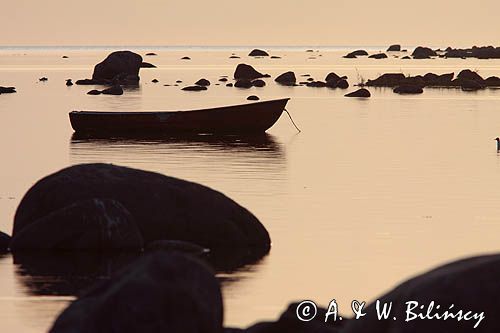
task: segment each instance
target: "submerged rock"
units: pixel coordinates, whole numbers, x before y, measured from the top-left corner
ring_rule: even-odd
[[[388,58],[386,54],[384,53],[380,53],[378,54],[374,54],[369,56],[368,58],[379,59],[383,59]]]
[[[258,49],[256,49],[252,50],[249,54],[249,56],[269,56],[269,55],[266,51]]]
[[[272,56],[269,58],[274,59],[281,59],[281,57],[279,56]]]
[[[294,72],[290,71],[289,71],[282,74],[275,78],[275,81],[278,83],[282,85],[290,86],[294,86],[296,83],[296,77]]]
[[[220,78],[218,81],[222,82],[226,82],[229,80],[225,77]]]
[[[158,83],[160,81],[158,79],[154,79],[150,82],[154,83]]]
[[[187,56],[185,56],[180,59],[182,60],[191,60],[191,58]]]
[[[221,193],[201,185],[152,172],[106,164],[83,164],[69,167],[48,176],[39,181],[26,193],[17,209],[14,220],[13,238],[33,223],[77,202],[97,198],[104,198],[118,202],[129,211],[138,227],[146,244],[156,240],[179,240],[192,242],[211,249],[221,249],[226,251],[243,253],[260,257],[270,250],[270,240],[268,232],[255,216],[232,200]],[[53,233],[58,230],[46,230]]]
[[[101,93],[105,95],[123,95],[124,92],[121,86],[119,85],[113,85],[112,87],[102,90]]]
[[[16,88],[14,87],[6,87],[0,86],[0,94],[15,93],[16,93]]]
[[[244,79],[248,80],[252,80],[265,77],[269,77],[269,75],[260,73],[251,66],[246,64],[238,64],[235,70],[234,75],[234,79],[239,80]]]
[[[344,56],[344,58],[355,58],[359,56],[368,56],[368,52],[364,50],[356,50],[354,51],[353,51]]]
[[[195,258],[181,254],[158,251],[143,257],[129,265],[111,279],[98,284],[65,309],[56,320],[49,332],[54,333],[135,332],[145,332],[222,333],[223,311],[222,297],[219,284],[211,269]]]
[[[446,264],[419,275],[401,284],[381,297],[377,297],[382,305],[392,303],[391,316],[395,316],[399,320],[378,320],[375,302],[364,307],[365,316],[357,320],[350,320],[343,329],[341,333],[356,333],[365,332],[368,326],[372,332],[392,332],[399,333],[422,332],[452,332],[461,333],[478,331],[483,332],[500,332],[500,322],[487,314],[496,313],[500,307],[500,298],[494,296],[500,294],[500,286],[498,282],[500,275],[500,254],[468,258]],[[406,321],[408,308],[411,313],[425,315],[429,309],[432,314],[442,314],[446,311],[454,316],[444,320],[419,320]],[[462,311],[461,321],[457,320],[459,311]],[[464,315],[470,319],[464,321]]]
[[[150,63],[146,62],[142,62],[140,66],[140,68],[156,68],[158,67]]]
[[[233,59],[240,59],[240,57],[235,55],[232,55],[228,58]]]
[[[101,91],[94,89],[95,90],[91,90],[86,93],[89,95],[100,95],[101,93]]]
[[[157,54],[153,52],[149,52],[149,53],[144,54],[147,56],[157,56]]]
[[[188,91],[202,91],[207,90],[207,87],[205,86],[200,86],[197,85],[193,86],[187,86],[182,88],[181,90]]]
[[[254,95],[251,95],[247,97],[247,100],[259,100],[260,98],[258,96]]]
[[[108,250],[127,249],[140,250],[143,246],[142,236],[130,212],[121,204],[115,200],[103,199],[90,199],[77,201],[66,206],[53,211],[44,216],[31,221],[28,225],[15,233],[11,245],[12,251],[33,249],[54,250]]]
[[[311,81],[306,84],[307,87],[318,87],[316,88],[326,87],[326,83],[321,81]]]
[[[403,94],[419,94],[423,93],[423,89],[419,86],[411,85],[402,85],[394,88],[393,91],[394,93]]]
[[[72,86],[73,84],[72,79],[66,79],[66,86]]]
[[[371,95],[370,91],[364,88],[362,88],[343,96],[347,97],[351,97],[366,98],[371,97]]]

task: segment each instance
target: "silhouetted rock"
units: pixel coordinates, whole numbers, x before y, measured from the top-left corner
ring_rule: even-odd
[[[315,79],[311,77],[306,79],[308,80],[306,81],[315,81]]]
[[[254,215],[221,193],[201,185],[151,172],[107,164],[83,164],[69,167],[46,177],[36,183],[25,195],[17,209],[14,221],[13,238],[25,228],[52,213],[79,201],[100,198],[118,201],[130,212],[141,232],[145,244],[157,240],[181,240],[195,243],[213,250],[220,248],[259,257],[267,253],[270,247],[270,238],[265,228]]]
[[[457,79],[466,80],[476,81],[478,82],[482,82],[485,80],[476,72],[472,71],[468,69],[464,69],[466,70],[462,70],[457,76]]]
[[[352,53],[348,53],[348,54],[343,56],[343,58],[352,59],[357,58],[357,56]]]
[[[345,79],[341,79],[337,81],[335,85],[335,88],[346,89],[349,87],[348,81]]]
[[[218,81],[222,82],[226,82],[229,80],[227,78],[223,77],[218,80]]]
[[[184,81],[180,80],[176,80],[176,83],[182,83]]]
[[[397,44],[393,44],[395,45],[391,45],[387,50],[387,52],[397,52],[401,51],[401,45]]]
[[[150,63],[146,62],[142,62],[140,68],[156,68],[158,67]]]
[[[311,81],[306,84],[307,87],[318,87],[316,88],[326,87],[326,83],[321,81]]]
[[[383,59],[388,58],[386,54],[384,53],[380,53],[378,54],[374,54],[369,56],[368,58],[379,59]]]
[[[340,76],[333,72],[330,72],[325,78],[325,82],[332,81],[336,82],[340,80],[341,78]]]
[[[238,64],[238,65],[235,70],[234,75],[234,79],[239,80],[244,79],[249,80],[253,80],[258,78],[269,77],[269,75],[263,74],[255,70],[252,66],[245,64]]]
[[[352,52],[351,52],[344,56],[344,58],[356,58],[358,56],[368,56],[368,52],[364,50],[357,50]]]
[[[257,87],[262,87],[266,86],[266,82],[260,79],[256,79],[251,82],[252,84],[252,86]]]
[[[124,206],[115,200],[101,199],[89,199],[75,202],[59,209],[53,211],[44,216],[32,221],[19,231],[15,233],[11,245],[12,251],[32,249],[55,250],[108,250],[127,249],[140,250],[143,246],[142,236],[132,216]]]
[[[452,82],[454,75],[454,73],[450,73],[439,75],[432,73],[428,73],[423,76],[423,80],[424,80],[426,86],[442,86],[440,87],[452,86]]]
[[[119,76],[122,84],[136,84],[139,80],[139,73],[142,63],[142,57],[138,54],[128,51],[117,51],[110,54],[100,63],[95,66],[92,78],[95,82],[104,81],[112,81]]]
[[[432,57],[437,56],[437,53],[433,50],[427,47],[423,47],[419,46],[413,51],[412,55],[414,59],[427,59]]]
[[[202,91],[207,90],[207,87],[205,86],[200,86],[197,85],[193,86],[187,86],[182,88],[181,90],[188,91]]]
[[[124,92],[121,86],[119,85],[113,85],[112,87],[102,90],[101,93],[105,95],[123,95]]]
[[[98,284],[80,297],[61,313],[49,331],[52,333],[136,332],[222,333],[223,310],[222,297],[219,284],[212,271],[200,261],[192,257],[176,253],[157,251],[139,259],[125,268],[111,279]]]
[[[149,53],[144,54],[147,56],[157,56],[157,54],[153,52],[149,52]]]
[[[101,91],[97,90],[93,89],[95,90],[91,90],[86,93],[89,95],[100,95],[101,93]]]
[[[90,79],[80,79],[75,82],[76,85],[94,85],[101,84],[100,82]]]
[[[254,95],[251,95],[247,97],[247,100],[259,100],[260,98],[258,96]]]
[[[66,79],[66,86],[72,86],[73,84],[72,79]]]
[[[394,93],[403,94],[419,94],[423,93],[423,89],[419,86],[411,85],[402,85],[394,88],[393,91]]]
[[[475,47],[464,49],[452,49],[451,47],[447,48],[444,57],[449,58],[460,58],[464,59],[467,58],[490,59],[500,59],[500,47],[487,46],[483,47],[479,47],[473,46]]]
[[[199,257],[207,255],[210,251],[209,249],[205,248],[193,243],[189,242],[174,240],[158,240],[152,242],[148,244],[145,250],[150,252],[160,250],[171,252],[180,252],[186,254],[194,255]]]
[[[364,88],[362,88],[343,96],[348,97],[353,97],[366,98],[371,97],[371,95],[370,91]]]
[[[0,94],[15,93],[16,93],[16,88],[14,87],[6,87],[0,86]]]
[[[44,82],[48,81],[48,78],[47,77],[43,77],[38,79],[40,80],[38,81]]]
[[[401,59],[405,60],[412,59],[410,56],[405,56],[401,58]]]
[[[65,59],[70,58],[68,56],[64,55],[63,54],[62,58]]]
[[[234,87],[240,88],[244,88],[247,89],[252,87],[253,86],[252,81],[245,79],[240,79],[242,80],[237,80],[234,85]]]
[[[290,71],[289,71],[282,74],[275,78],[275,81],[281,85],[292,86],[296,84],[296,77],[294,72]]]
[[[5,233],[0,231],[0,253],[3,253],[8,252],[9,246],[10,246],[11,238],[8,234]]]
[[[233,55],[228,58],[232,59],[238,59],[241,57],[234,55]]]
[[[210,81],[207,80],[203,78],[199,80],[195,83],[195,85],[202,86],[210,86]]]
[[[185,56],[180,59],[182,60],[191,60],[191,58],[187,56]]]
[[[482,89],[486,87],[480,82],[475,80],[467,79],[459,79],[455,80],[460,86],[463,91],[476,91]]]
[[[160,81],[158,79],[154,79],[150,82],[154,83],[158,83]]]
[[[500,87],[500,78],[495,76],[490,76],[492,77],[488,77],[485,81],[484,79],[484,83],[486,86],[493,87]]]
[[[382,305],[392,303],[390,317],[395,316],[398,320],[379,320],[377,316],[376,303],[369,304],[364,309],[365,316],[357,320],[350,320],[343,329],[341,333],[357,333],[366,332],[366,328],[370,327],[370,332],[388,333],[433,332],[448,332],[461,333],[478,331],[479,332],[500,332],[500,323],[494,315],[500,307],[500,298],[494,296],[500,294],[500,286],[498,282],[500,275],[500,255],[496,254],[463,259],[443,265],[411,279],[401,284],[381,297],[377,297]],[[431,314],[442,314],[446,311],[451,314],[456,315],[462,309],[462,320],[458,321],[457,315],[446,320],[435,320],[413,318],[416,320],[406,321],[412,314],[425,316],[428,310]],[[481,313],[485,317],[482,321]],[[477,323],[477,329],[473,328]]]
[[[252,50],[249,54],[249,56],[269,56],[269,55],[266,51],[258,49],[256,49]]]
[[[390,87],[394,87],[399,85],[401,81],[405,79],[405,75],[401,73],[386,73],[373,80],[368,80],[366,84],[368,86]]]
[[[226,87],[233,87],[233,83],[228,83],[227,82]]]
[[[274,59],[281,59],[281,57],[279,56],[272,56],[269,58]]]

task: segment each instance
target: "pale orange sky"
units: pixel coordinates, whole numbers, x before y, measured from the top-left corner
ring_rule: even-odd
[[[135,0],[90,0],[82,1],[60,0],[15,0],[2,2],[0,16],[4,33],[0,40],[0,45],[319,45],[368,45],[386,45],[392,43],[400,43],[404,45],[461,46],[500,44],[500,24],[498,24],[500,0],[418,0],[414,1],[392,0],[349,1],[341,0],[251,0],[246,2],[235,0],[193,0],[189,1]]]

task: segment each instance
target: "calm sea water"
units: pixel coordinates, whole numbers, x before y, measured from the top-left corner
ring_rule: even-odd
[[[224,275],[225,325],[245,326],[257,320],[274,319],[291,300],[312,299],[325,306],[334,297],[346,311],[352,299],[370,301],[403,280],[446,261],[499,250],[500,216],[500,158],[493,139],[500,134],[500,90],[490,89],[472,93],[451,89],[427,89],[419,96],[400,96],[387,89],[371,89],[372,98],[367,100],[343,98],[346,91],[300,87],[281,87],[268,78],[266,87],[243,90],[214,85],[221,74],[231,76],[237,63],[244,62],[274,76],[288,70],[322,80],[330,70],[349,77],[350,84],[388,72],[402,72],[406,74],[444,73],[469,68],[485,76],[500,75],[500,61],[467,59],[403,60],[391,57],[385,60],[341,58],[342,52],[332,48],[312,53],[290,48],[270,50],[283,59],[253,59],[246,56],[250,48],[179,49],[142,48],[140,53],[157,52],[158,56],[144,59],[157,65],[157,69],[141,69],[141,87],[125,91],[124,96],[87,96],[88,86],[66,87],[64,79],[90,78],[93,66],[109,53],[103,49],[18,48],[0,49],[0,86],[16,86],[18,94],[0,95],[0,230],[10,233],[15,210],[24,193],[41,177],[72,164],[94,162],[109,162],[153,171],[198,182],[221,191],[252,211],[269,230],[273,243],[271,253],[260,262]],[[264,99],[291,97],[288,108],[302,132],[298,134],[284,115],[270,131],[264,142],[106,140],[86,141],[73,138],[67,114],[72,110],[171,110],[243,103],[252,93]],[[4,331],[41,332],[46,330],[60,311],[73,299],[72,289],[57,277],[57,267],[42,266],[31,270],[15,264],[11,255],[0,256],[0,326]],[[208,91],[196,93],[180,91],[183,84],[191,84],[203,77],[213,82]],[[234,50],[242,59],[228,59]],[[76,273],[75,280],[80,281],[89,277]],[[41,76],[49,77],[48,82],[37,82]],[[171,86],[176,80],[184,81],[179,87]],[[181,56],[190,56],[192,61],[180,61]],[[154,77],[161,83],[150,83]]]

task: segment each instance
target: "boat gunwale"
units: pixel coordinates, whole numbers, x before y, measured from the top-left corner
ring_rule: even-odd
[[[290,98],[284,98],[271,100],[254,102],[245,104],[239,104],[226,106],[222,106],[204,109],[179,110],[175,111],[92,111],[78,110],[74,110],[69,113],[70,115],[74,114],[83,115],[152,115],[169,113],[170,114],[174,113],[197,112],[213,111],[238,107],[246,107],[246,106],[271,103],[286,101],[288,102],[291,99]]]

